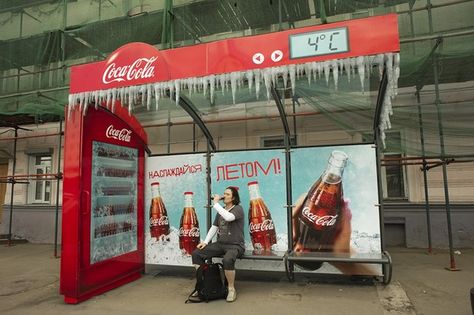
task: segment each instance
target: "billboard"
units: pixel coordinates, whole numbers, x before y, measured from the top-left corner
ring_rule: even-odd
[[[295,149],[292,153],[291,157],[293,208],[292,212],[293,240],[293,248],[295,252],[327,252],[337,254],[351,254],[353,258],[358,254],[372,254],[381,253],[381,244],[380,225],[375,148],[370,145],[355,145],[303,148]],[[321,265],[316,263],[306,263],[302,262],[297,265],[306,270],[318,270],[322,272],[341,272],[349,274],[380,274],[380,266],[367,266],[359,264],[332,264],[335,269],[330,266],[320,269]]]
[[[204,239],[207,232],[206,221],[206,207],[208,200],[206,182],[206,160],[204,154],[188,154],[184,155],[160,156],[147,158],[145,168],[145,264],[181,265],[191,265],[191,254],[201,239]]]
[[[245,218],[244,233],[246,250],[251,251],[255,254],[277,254],[286,251],[288,247],[288,242],[286,196],[286,186],[285,159],[284,150],[262,150],[214,153],[211,159],[211,182],[212,192],[221,195],[227,187],[232,186],[238,188],[241,204],[244,210]],[[216,215],[216,210],[211,211],[212,220]]]

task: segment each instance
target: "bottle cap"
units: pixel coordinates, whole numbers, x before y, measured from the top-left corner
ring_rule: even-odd
[[[258,181],[252,181],[248,183],[248,186],[254,185],[258,184]]]
[[[153,182],[152,181],[151,186],[159,185],[159,182]]]
[[[191,192],[187,191],[189,192],[184,192],[184,195],[193,195],[193,192]]]

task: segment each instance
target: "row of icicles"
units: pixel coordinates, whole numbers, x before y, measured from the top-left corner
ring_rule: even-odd
[[[262,82],[266,89],[267,99],[271,100],[271,85],[276,86],[277,79],[281,76],[285,89],[289,79],[293,95],[295,91],[296,80],[306,76],[309,85],[314,80],[324,77],[328,85],[331,72],[334,81],[335,91],[338,87],[339,76],[345,72],[349,81],[355,76],[357,71],[363,92],[365,78],[370,75],[374,67],[378,68],[380,78],[385,67],[387,72],[388,84],[383,104],[379,126],[382,136],[382,142],[385,138],[384,131],[391,127],[389,116],[393,114],[391,101],[397,95],[398,80],[400,72],[400,53],[387,53],[375,55],[341,59],[336,59],[320,62],[310,62],[302,64],[296,64],[235,72],[167,81],[134,86],[70,94],[68,102],[69,113],[76,106],[80,106],[80,110],[85,115],[90,104],[103,104],[113,112],[116,101],[120,100],[123,105],[128,105],[128,110],[131,115],[134,105],[145,104],[149,111],[154,97],[155,100],[155,109],[158,110],[160,98],[169,97],[178,103],[181,91],[187,90],[189,94],[197,93],[210,94],[210,102],[214,103],[214,93],[220,88],[223,94],[230,88],[234,104],[237,89],[243,87],[246,80],[250,91],[255,87],[256,98],[259,98]]]

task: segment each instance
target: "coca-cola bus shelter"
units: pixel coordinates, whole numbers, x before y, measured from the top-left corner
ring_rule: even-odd
[[[76,66],[71,69],[70,93],[67,112],[81,110],[85,115],[89,106],[102,106],[119,115],[125,115],[125,111],[115,111],[118,106],[128,108],[128,115],[154,116],[147,114],[159,109],[168,98],[187,113],[206,138],[206,152],[209,160],[211,153],[218,151],[218,147],[200,106],[193,95],[207,100],[211,109],[218,94],[227,99],[229,105],[246,98],[256,100],[250,96],[242,97],[241,86],[248,87],[248,92],[255,93],[255,99],[274,100],[284,133],[284,144],[286,164],[286,195],[288,214],[288,251],[283,258],[290,278],[293,277],[293,262],[299,260],[379,263],[390,268],[391,262],[388,253],[375,258],[371,257],[358,259],[347,257],[338,257],[293,255],[291,213],[292,202],[291,163],[291,150],[297,146],[292,143],[292,132],[287,118],[298,116],[289,114],[281,99],[293,99],[293,109],[298,102],[295,91],[303,79],[309,81],[322,78],[331,90],[341,89],[341,77],[347,77],[363,91],[367,88],[371,72],[379,72],[376,107],[372,119],[373,141],[379,150],[384,144],[385,130],[390,127],[391,101],[396,94],[399,71],[399,45],[397,15],[388,15],[302,28],[262,35],[217,41],[198,45],[161,51],[152,46],[141,43],[130,43],[118,49],[104,61]],[[143,120],[143,127],[153,127],[153,118]],[[380,228],[383,248],[383,216],[380,215]],[[391,271],[386,269],[384,282],[390,282]],[[378,195],[381,204],[382,197],[379,172]],[[207,227],[211,226],[211,213],[208,207]],[[328,109],[321,105],[318,111],[323,112]],[[377,157],[377,169],[380,170],[380,159]],[[210,195],[210,179],[208,175],[208,191]],[[384,207],[379,204],[380,214]],[[193,153],[197,151],[193,143]],[[364,97],[371,97],[369,92]],[[269,113],[268,117],[276,118]],[[154,137],[149,137],[151,143]]]

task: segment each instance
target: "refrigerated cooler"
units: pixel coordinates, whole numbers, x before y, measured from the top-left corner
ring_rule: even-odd
[[[128,112],[118,105],[114,113],[101,106],[97,108],[89,107],[85,116],[79,108],[68,114],[65,142],[62,241],[61,278],[60,289],[66,302],[74,304],[123,284],[138,279],[144,270],[144,228],[143,207],[144,155],[147,140],[146,135],[139,123]]]

